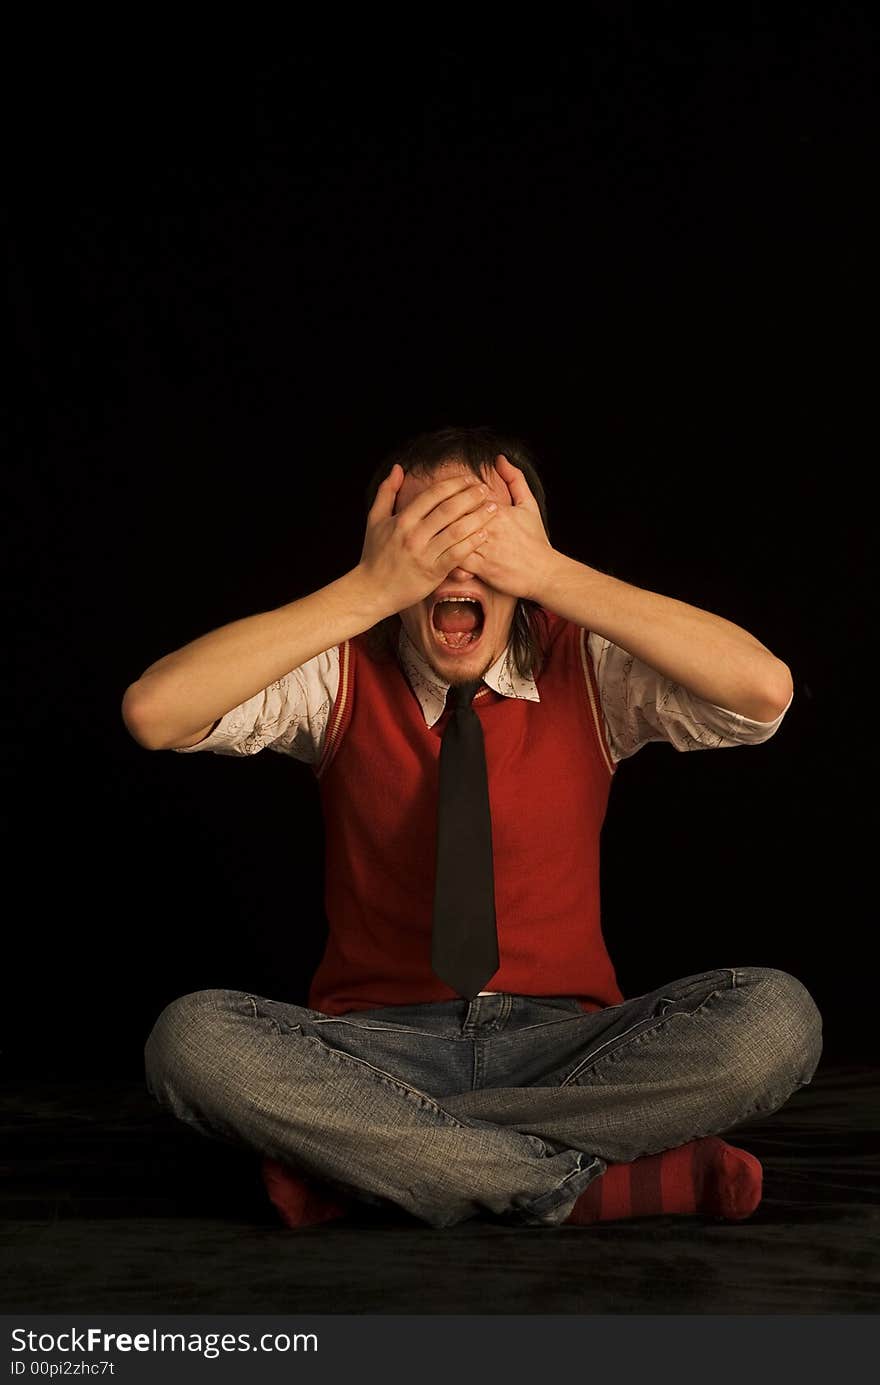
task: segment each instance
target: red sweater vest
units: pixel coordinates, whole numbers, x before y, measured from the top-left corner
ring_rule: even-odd
[[[535,996],[575,996],[587,1012],[624,1000],[604,941],[600,919],[600,835],[615,767],[609,748],[585,631],[549,611],[549,648],[537,684],[540,702],[500,695],[483,684],[472,703],[484,731],[490,803],[500,966],[483,989]],[[340,688],[329,720],[322,759],[312,768],[318,780],[325,828],[325,903],[329,939],[310,986],[307,1005],[326,1014],[453,999],[457,994],[432,973],[430,964],[440,746],[449,710],[431,728],[399,662],[372,659],[359,636],[340,645]]]

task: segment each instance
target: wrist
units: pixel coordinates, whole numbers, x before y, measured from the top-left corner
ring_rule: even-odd
[[[350,590],[355,609],[365,618],[367,628],[396,613],[396,609],[388,596],[387,592],[376,584],[375,580],[359,562],[355,567],[345,574],[345,581]]]
[[[538,574],[529,599],[550,610],[554,610],[553,601],[557,597],[560,585],[566,582],[572,560],[557,550],[552,549]]]

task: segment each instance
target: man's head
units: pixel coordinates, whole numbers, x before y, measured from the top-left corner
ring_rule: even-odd
[[[413,644],[439,676],[450,684],[481,678],[495,662],[509,642],[517,598],[494,590],[466,567],[454,567],[425,599],[399,612],[399,618]],[[474,645],[460,652],[446,646],[432,619],[435,603],[442,597],[472,596],[478,599],[482,614],[482,628]],[[440,462],[431,474],[407,473],[396,497],[394,513],[400,513],[424,490],[436,482],[451,477],[473,480],[471,468],[458,457]],[[483,478],[488,488],[486,503],[492,498],[499,506],[512,504],[508,488],[493,466],[483,471]]]
[[[509,644],[519,674],[538,674],[543,656],[540,607],[531,601],[498,592],[466,568],[452,567],[426,599],[386,619],[368,633],[368,643],[376,653],[394,656],[401,623],[419,651],[443,682],[460,683],[483,676]],[[411,438],[380,461],[367,488],[367,508],[371,508],[379,486],[396,461],[405,474],[396,498],[394,513],[400,513],[424,488],[451,475],[483,481],[489,489],[485,500],[493,499],[500,505],[511,505],[510,491],[493,465],[500,452],[522,470],[539,506],[545,530],[549,531],[544,490],[527,443],[508,434],[486,427],[443,428]],[[432,608],[439,594],[474,594],[481,602],[484,618],[482,634],[472,650],[458,655],[443,646],[432,625]]]

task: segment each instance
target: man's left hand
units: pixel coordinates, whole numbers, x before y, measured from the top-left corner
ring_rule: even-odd
[[[464,566],[476,576],[501,593],[533,600],[540,600],[538,593],[544,589],[547,577],[559,555],[551,544],[544,528],[539,507],[522,470],[514,466],[502,453],[495,458],[495,469],[507,487],[511,504],[500,502],[498,511],[488,527],[488,537],[465,561]]]

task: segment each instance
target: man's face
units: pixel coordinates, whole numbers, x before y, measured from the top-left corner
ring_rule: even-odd
[[[426,599],[398,612],[409,638],[440,679],[450,684],[463,683],[483,676],[507,646],[517,603],[517,597],[499,593],[465,567],[453,567]],[[460,652],[444,646],[432,622],[432,609],[440,591],[449,596],[456,594],[476,596],[481,602],[485,624],[477,642]],[[439,481],[460,476],[472,484],[477,479],[467,467],[458,461],[443,462],[430,476],[422,477],[407,473],[397,494],[394,513],[400,513],[422,491]],[[499,506],[512,504],[508,488],[493,466],[483,474],[488,489],[483,503],[495,500]]]

